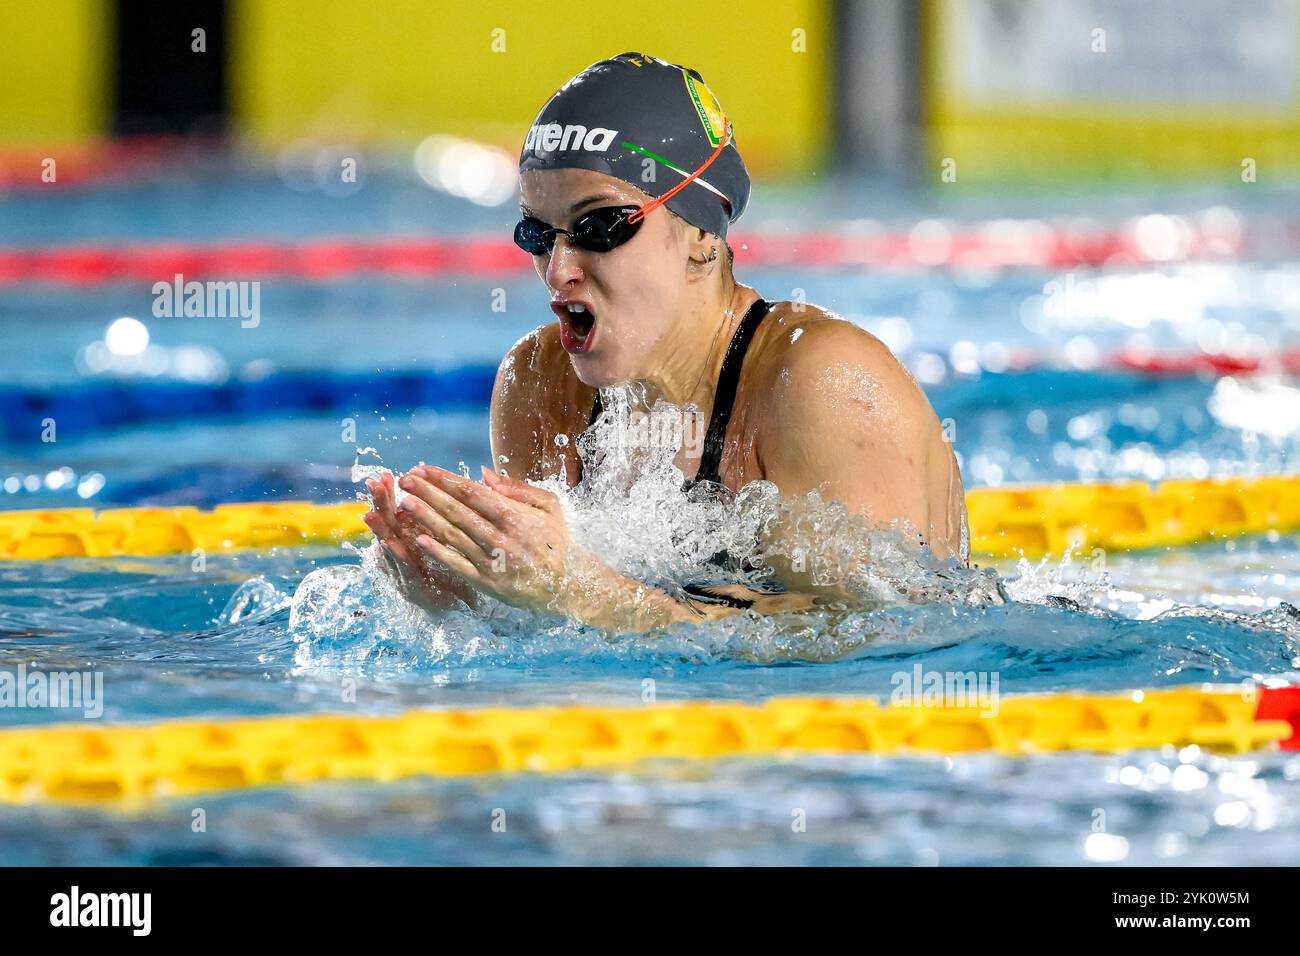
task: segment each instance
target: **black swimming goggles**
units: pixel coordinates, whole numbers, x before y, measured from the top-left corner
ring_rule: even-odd
[[[585,213],[576,220],[571,231],[552,227],[532,216],[526,216],[515,226],[514,241],[523,251],[533,255],[545,255],[552,251],[557,235],[564,234],[578,248],[597,253],[607,252],[629,241],[639,230],[644,217],[630,218],[643,207],[633,205],[600,207]]]

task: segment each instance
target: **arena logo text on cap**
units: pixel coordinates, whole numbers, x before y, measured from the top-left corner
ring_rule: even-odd
[[[583,125],[567,125],[562,127],[558,122],[531,126],[525,143],[524,150],[536,149],[548,152],[563,150],[580,149],[591,152],[605,152],[617,136],[617,131],[601,127],[595,127],[589,130]]]

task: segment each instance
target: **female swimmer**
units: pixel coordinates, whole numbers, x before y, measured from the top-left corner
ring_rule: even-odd
[[[620,574],[571,540],[558,497],[527,482],[558,475],[571,487],[582,479],[576,440],[600,412],[600,389],[637,382],[650,408],[659,398],[685,409],[693,403],[708,428],[701,440],[684,440],[675,460],[683,473],[734,491],[757,478],[771,481],[785,498],[817,490],[877,525],[901,524],[938,557],[964,560],[965,495],[955,455],[925,395],[885,345],[861,328],[802,302],[771,302],[734,278],[727,230],[746,208],[751,184],[729,123],[698,73],[646,55],[629,53],[596,63],[569,81],[547,102],[528,133],[520,160],[521,213],[514,241],[531,255],[557,318],[516,342],[499,366],[490,412],[493,461],[508,461],[509,477],[484,467],[481,483],[437,467],[419,466],[397,481],[406,494],[398,508],[392,476],[369,483],[375,507],[364,519],[386,548],[409,596],[430,608],[447,608],[485,593],[518,607],[545,608],[611,631],[639,631],[733,613],[741,607],[764,611],[808,604],[824,590],[791,560],[771,564],[784,593],[774,595],[733,587],[674,596]]]

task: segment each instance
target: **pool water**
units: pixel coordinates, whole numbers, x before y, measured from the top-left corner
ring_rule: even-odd
[[[640,706],[649,680],[657,700],[720,698],[751,701],[788,694],[889,696],[895,674],[913,670],[996,673],[1001,694],[1300,679],[1300,535],[1275,535],[1151,553],[994,564],[970,572],[961,599],[810,616],[738,619],[656,635],[609,636],[538,617],[453,615],[437,627],[403,617],[354,547],[211,555],[197,571],[190,556],[0,563],[0,666],[105,672],[104,721],[572,703]],[[131,811],[0,806],[0,857],[11,863],[866,863],[871,864],[1056,863],[1268,864],[1294,861],[1300,846],[1300,755],[1219,756],[1192,748],[1107,756],[824,757],[657,763],[615,772],[323,785],[189,797]],[[459,395],[377,403],[369,397],[412,374],[492,368],[506,347],[549,315],[537,280],[522,272],[499,279],[267,281],[257,329],[218,319],[153,319],[148,284],[112,283],[91,289],[29,284],[0,286],[0,386],[11,394],[57,396],[66,408],[90,407],[106,381],[158,397],[132,420],[111,428],[68,428],[52,443],[39,441],[39,423],[9,422],[0,441],[0,508],[186,504],[301,498],[332,502],[359,495],[350,473],[360,447],[374,448],[385,465],[488,463],[486,408]],[[770,299],[802,295],[874,330],[909,363],[951,429],[968,487],[1044,481],[1195,477],[1296,472],[1300,387],[1284,377],[1151,376],[1122,371],[1104,359],[1124,347],[1179,354],[1230,343],[1265,352],[1293,347],[1300,336],[1300,271],[1287,262],[1189,263],[1073,274],[1087,294],[1065,312],[1047,307],[1045,287],[1063,277],[1026,269],[1002,272],[764,270],[740,276]],[[0,239],[44,243],[90,238],[175,238],[176,185],[151,191],[89,190],[46,207],[12,199]],[[242,180],[212,186],[211,201],[232,211],[212,235],[274,234],[293,203],[275,182]],[[176,416],[167,409],[186,389],[237,388],[294,372],[330,387],[315,404],[284,390],[231,415]],[[88,369],[86,352],[124,315],[147,323],[155,364]],[[403,189],[376,183],[357,230],[380,235],[408,221]],[[0,709],[0,726],[82,718],[66,711]],[[492,210],[441,231],[503,229],[510,211]],[[317,600],[320,581],[346,582],[347,607]],[[344,228],[337,208],[301,233]],[[776,222],[784,208],[775,199],[754,218]],[[207,809],[208,831],[192,832],[191,812]],[[506,833],[490,827],[496,809],[507,813]],[[492,311],[497,289],[509,307]]]
[[[1274,754],[1250,759],[1143,751],[1120,758],[1078,753],[1028,758],[819,757],[773,762],[734,759],[707,764],[656,764],[618,773],[410,780],[384,785],[351,783],[215,795],[182,803],[164,803],[130,815],[51,807],[0,813],[0,841],[13,865],[43,864],[174,865],[492,865],[1059,865],[1066,861],[1152,865],[1291,865],[1299,852],[1296,762]],[[207,832],[191,833],[191,812],[196,805],[207,811]],[[1098,809],[1104,811],[1108,833],[1093,832]],[[808,822],[801,833],[791,826],[798,812]],[[504,809],[505,830],[492,829]]]

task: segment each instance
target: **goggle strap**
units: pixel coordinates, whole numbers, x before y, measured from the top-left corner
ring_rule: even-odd
[[[724,136],[713,152],[703,164],[680,183],[659,197],[641,207],[628,218],[629,224],[637,222],[654,209],[665,204],[671,198],[700,176],[720,154],[729,142],[730,124],[724,118]]]

